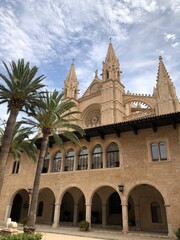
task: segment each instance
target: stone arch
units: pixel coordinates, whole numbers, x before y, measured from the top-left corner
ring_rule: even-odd
[[[74,226],[75,225],[81,220],[85,220],[85,196],[82,190],[79,188],[75,186],[71,185],[62,192],[60,198],[61,208],[60,210],[59,221],[64,222],[65,224],[68,222],[72,222]]]
[[[131,200],[131,215],[128,211],[128,216],[129,228],[135,227],[138,230],[154,232],[158,232],[167,233],[168,231],[167,219],[165,205],[165,200],[163,196],[161,191],[159,191],[158,187],[151,184],[143,183],[139,184],[137,184],[131,188],[127,195],[126,202],[129,207],[130,198]]]
[[[102,144],[104,149],[105,149],[106,152],[107,150],[107,149],[110,143],[114,142],[115,143],[118,145],[119,149],[121,149],[121,143],[120,139],[115,136],[111,136],[113,137],[109,138]]]
[[[143,96],[145,97],[141,96],[138,96],[138,95],[136,96],[132,96],[126,97],[125,101],[124,102],[125,105],[132,102],[140,103],[145,104],[143,105],[150,107],[148,108],[153,109],[155,108],[155,104],[154,99],[150,98]]]
[[[127,190],[127,199],[129,196],[131,191],[135,188],[140,185],[147,184],[145,185],[149,185],[153,187],[161,194],[163,198],[165,203],[167,202],[167,198],[165,189],[161,187],[157,184],[151,181],[143,180],[145,181],[138,182],[134,185],[132,186],[128,186],[126,190]]]
[[[137,118],[150,115],[154,115],[155,113],[155,102],[153,105],[153,102],[149,99],[145,97],[139,96],[133,96],[126,98],[124,103],[125,109],[125,115],[126,115],[125,119],[130,119]]]
[[[38,207],[41,201],[42,203],[43,201],[43,210],[41,215],[39,217],[37,214],[36,221],[37,223],[46,224],[52,224],[54,216],[54,205],[56,200],[55,195],[52,189],[48,188],[49,187],[44,187],[39,190],[38,198],[37,209],[37,213],[38,211]]]
[[[10,201],[9,210],[8,208],[9,215],[8,217],[12,218],[12,221],[15,221],[20,223],[24,223],[26,218],[27,218],[28,211],[29,207],[30,197],[27,189],[22,188],[17,190],[16,190],[11,197]]]
[[[114,186],[113,184],[107,183],[103,183],[99,185],[100,186],[95,187],[93,191],[91,193],[88,200],[88,204],[92,205],[90,204],[92,204],[92,200],[93,196],[95,193],[96,192],[101,188],[106,187],[112,188],[114,191],[118,192],[119,195],[121,199],[123,198],[123,194],[118,191],[118,186]]]
[[[83,191],[80,186],[75,185],[73,184],[68,185],[70,186],[66,186],[66,188],[62,190],[59,197],[59,201],[57,202],[61,203],[62,201],[62,199],[65,193],[71,189],[74,188],[78,189],[85,195]]]
[[[90,197],[91,213],[91,220],[92,224],[99,224],[103,226],[104,227],[107,225],[115,225],[122,226],[122,205],[121,194],[113,187],[115,186],[106,185],[102,185],[97,187],[92,193]]]

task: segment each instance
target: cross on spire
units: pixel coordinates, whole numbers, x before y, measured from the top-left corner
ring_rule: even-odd
[[[72,62],[73,65],[75,60],[75,59],[73,57]]]
[[[110,44],[112,39],[110,36],[109,42],[110,40]]]

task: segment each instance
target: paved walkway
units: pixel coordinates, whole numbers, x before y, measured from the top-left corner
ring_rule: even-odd
[[[80,231],[78,227],[66,226],[61,226],[57,228],[52,228],[51,226],[47,225],[36,225],[36,232],[40,232],[44,235],[43,236],[42,240],[96,240],[94,239],[101,240],[174,240],[174,238],[170,238],[166,235],[161,234],[157,233],[137,232],[138,231],[132,232],[132,231],[126,234],[123,234],[120,230],[116,229],[109,229],[93,228],[86,232],[82,231]],[[23,232],[23,226],[19,224],[18,228],[19,232]]]
[[[68,227],[62,226],[58,228],[55,229],[51,227],[43,225],[37,225],[36,231],[43,233],[43,236],[42,240],[96,240],[94,239],[103,240],[158,240],[170,240],[174,239],[162,234],[153,233],[137,232],[131,232],[127,234],[124,234],[118,230],[109,229],[109,230],[104,229],[92,228],[90,231],[86,232],[81,231],[76,227]]]

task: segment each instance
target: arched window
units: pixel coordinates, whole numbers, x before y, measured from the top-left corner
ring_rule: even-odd
[[[38,205],[37,214],[37,216],[41,217],[43,214],[44,202],[42,201],[40,201]]]
[[[61,167],[62,154],[59,150],[55,155],[53,161],[52,168],[52,172],[59,172]]]
[[[83,147],[79,155],[78,162],[78,170],[82,170],[87,169],[88,165],[88,149],[85,147]]]
[[[19,160],[15,160],[13,163],[12,174],[16,174],[19,173],[20,161]]]
[[[107,167],[109,168],[118,167],[119,165],[119,149],[117,144],[113,142],[110,144],[109,145],[107,149]]]
[[[67,156],[66,157],[65,167],[65,171],[73,171],[74,163],[74,150],[72,149],[71,148],[68,152]]]
[[[155,161],[160,161],[167,160],[166,147],[165,143],[164,142],[160,142],[158,143],[152,143],[151,146],[151,150],[152,160]]]
[[[92,155],[92,169],[97,169],[102,168],[102,156],[103,152],[102,154],[102,149],[101,145],[97,144],[94,149]]]
[[[47,173],[49,168],[50,154],[49,153],[45,156],[43,164],[42,173]]]
[[[157,203],[159,202],[154,201],[156,202],[152,202],[151,205],[151,210],[152,222],[155,223],[161,223],[162,222],[161,213],[161,209],[159,204]]]
[[[164,142],[160,142],[159,144],[159,148],[160,158],[162,160],[167,160],[166,147],[166,146]]]
[[[152,159],[154,161],[158,161],[159,160],[158,153],[158,145],[156,143],[152,143],[151,145],[151,149]]]

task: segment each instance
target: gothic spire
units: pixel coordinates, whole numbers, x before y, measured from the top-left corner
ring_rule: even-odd
[[[103,81],[110,80],[116,80],[120,81],[120,65],[115,53],[112,43],[110,41],[108,48],[108,49],[105,60],[103,63],[102,75],[102,79]]]
[[[110,61],[114,62],[118,61],[113,47],[111,42],[110,41],[107,53],[105,62],[110,62]]]
[[[165,83],[166,81],[166,84],[171,84],[172,82],[172,81],[165,66],[163,62],[163,60],[162,56],[159,56],[159,64],[158,68],[157,81],[158,82],[160,83],[163,82]]]
[[[77,83],[77,79],[75,69],[74,63],[72,63],[67,77],[66,79],[66,83],[67,82]]]
[[[176,90],[172,81],[166,68],[164,64],[163,59],[160,55],[159,57],[159,62],[157,78],[157,82],[156,86],[154,90],[154,96],[156,97],[158,104],[159,112],[160,114],[177,111],[177,107],[176,107],[178,99],[176,95]]]
[[[74,63],[72,63],[68,74],[65,81],[64,82],[64,89],[65,97],[77,99],[78,95],[78,83],[76,75]]]

